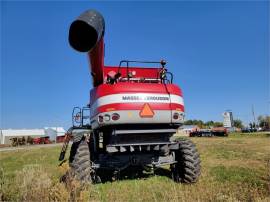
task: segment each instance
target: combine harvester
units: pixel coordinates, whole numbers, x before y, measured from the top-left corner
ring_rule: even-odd
[[[180,182],[193,183],[198,180],[200,173],[200,158],[194,144],[189,140],[173,141],[172,137],[178,127],[184,122],[184,104],[181,89],[173,83],[173,74],[167,71],[164,60],[157,62],[122,60],[118,66],[104,66],[104,41],[105,23],[103,17],[98,11],[88,10],[80,15],[70,26],[69,35],[69,43],[76,51],[88,53],[90,61],[90,71],[93,81],[93,87],[90,92],[90,105],[81,109],[77,107],[73,109],[73,126],[68,131],[59,159],[63,161],[69,140],[73,139],[69,160],[71,171],[77,179],[86,182],[99,182],[117,178],[124,172],[140,173],[144,170],[152,170],[169,164],[173,180]],[[144,63],[153,64],[153,68],[133,67],[134,63]]]

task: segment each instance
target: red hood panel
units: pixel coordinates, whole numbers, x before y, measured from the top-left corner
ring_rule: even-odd
[[[92,89],[90,93],[91,100],[90,104],[92,104],[97,98],[112,94],[131,93],[160,93],[169,94],[167,93],[178,95],[182,97],[182,92],[180,88],[176,85],[172,84],[168,84],[138,83],[119,83],[112,85],[108,84],[104,84],[100,85],[99,86]]]

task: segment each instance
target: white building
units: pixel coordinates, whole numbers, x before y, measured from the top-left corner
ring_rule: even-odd
[[[45,135],[50,137],[50,140],[55,140],[56,142],[57,137],[65,136],[66,131],[65,130],[63,127],[46,127],[44,128],[45,134]]]
[[[36,137],[40,137],[45,135],[44,129],[6,129],[2,130],[1,128],[0,133],[0,144],[10,144],[10,139],[16,137],[29,137],[27,136]]]
[[[11,142],[11,140],[9,139],[16,137],[25,137],[25,138],[29,137],[29,136],[33,138],[45,136],[49,136],[50,138],[50,140],[56,140],[56,137],[60,136],[64,136],[66,131],[65,131],[63,127],[46,127],[43,129],[0,129],[0,144],[10,144]]]

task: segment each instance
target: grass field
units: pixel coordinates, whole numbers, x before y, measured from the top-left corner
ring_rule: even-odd
[[[59,178],[63,175],[68,168],[67,163],[60,167],[58,165],[58,158],[60,147],[41,148],[4,152],[0,152],[0,200],[5,201],[111,201],[270,201],[270,134],[233,134],[228,137],[202,138],[191,138],[195,142],[201,155],[202,165],[202,173],[198,183],[190,185],[174,183],[166,174],[162,176],[150,175],[146,178],[125,180],[94,185],[82,186],[76,181],[71,182],[68,186],[59,182]]]

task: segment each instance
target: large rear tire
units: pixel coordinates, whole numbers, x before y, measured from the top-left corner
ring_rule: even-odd
[[[92,183],[96,181],[97,176],[96,178],[95,172],[92,168],[91,166],[90,153],[89,145],[86,140],[82,139],[82,140],[78,142],[74,142],[72,145],[70,153],[69,163],[71,170],[71,172],[74,178],[82,182]]]
[[[179,143],[179,148],[175,153],[175,158],[177,162],[177,163],[171,166],[172,177],[174,181],[179,182],[189,183],[193,183],[197,182],[200,175],[200,167],[201,169],[200,162],[200,157],[195,145],[191,140],[180,140]]]

